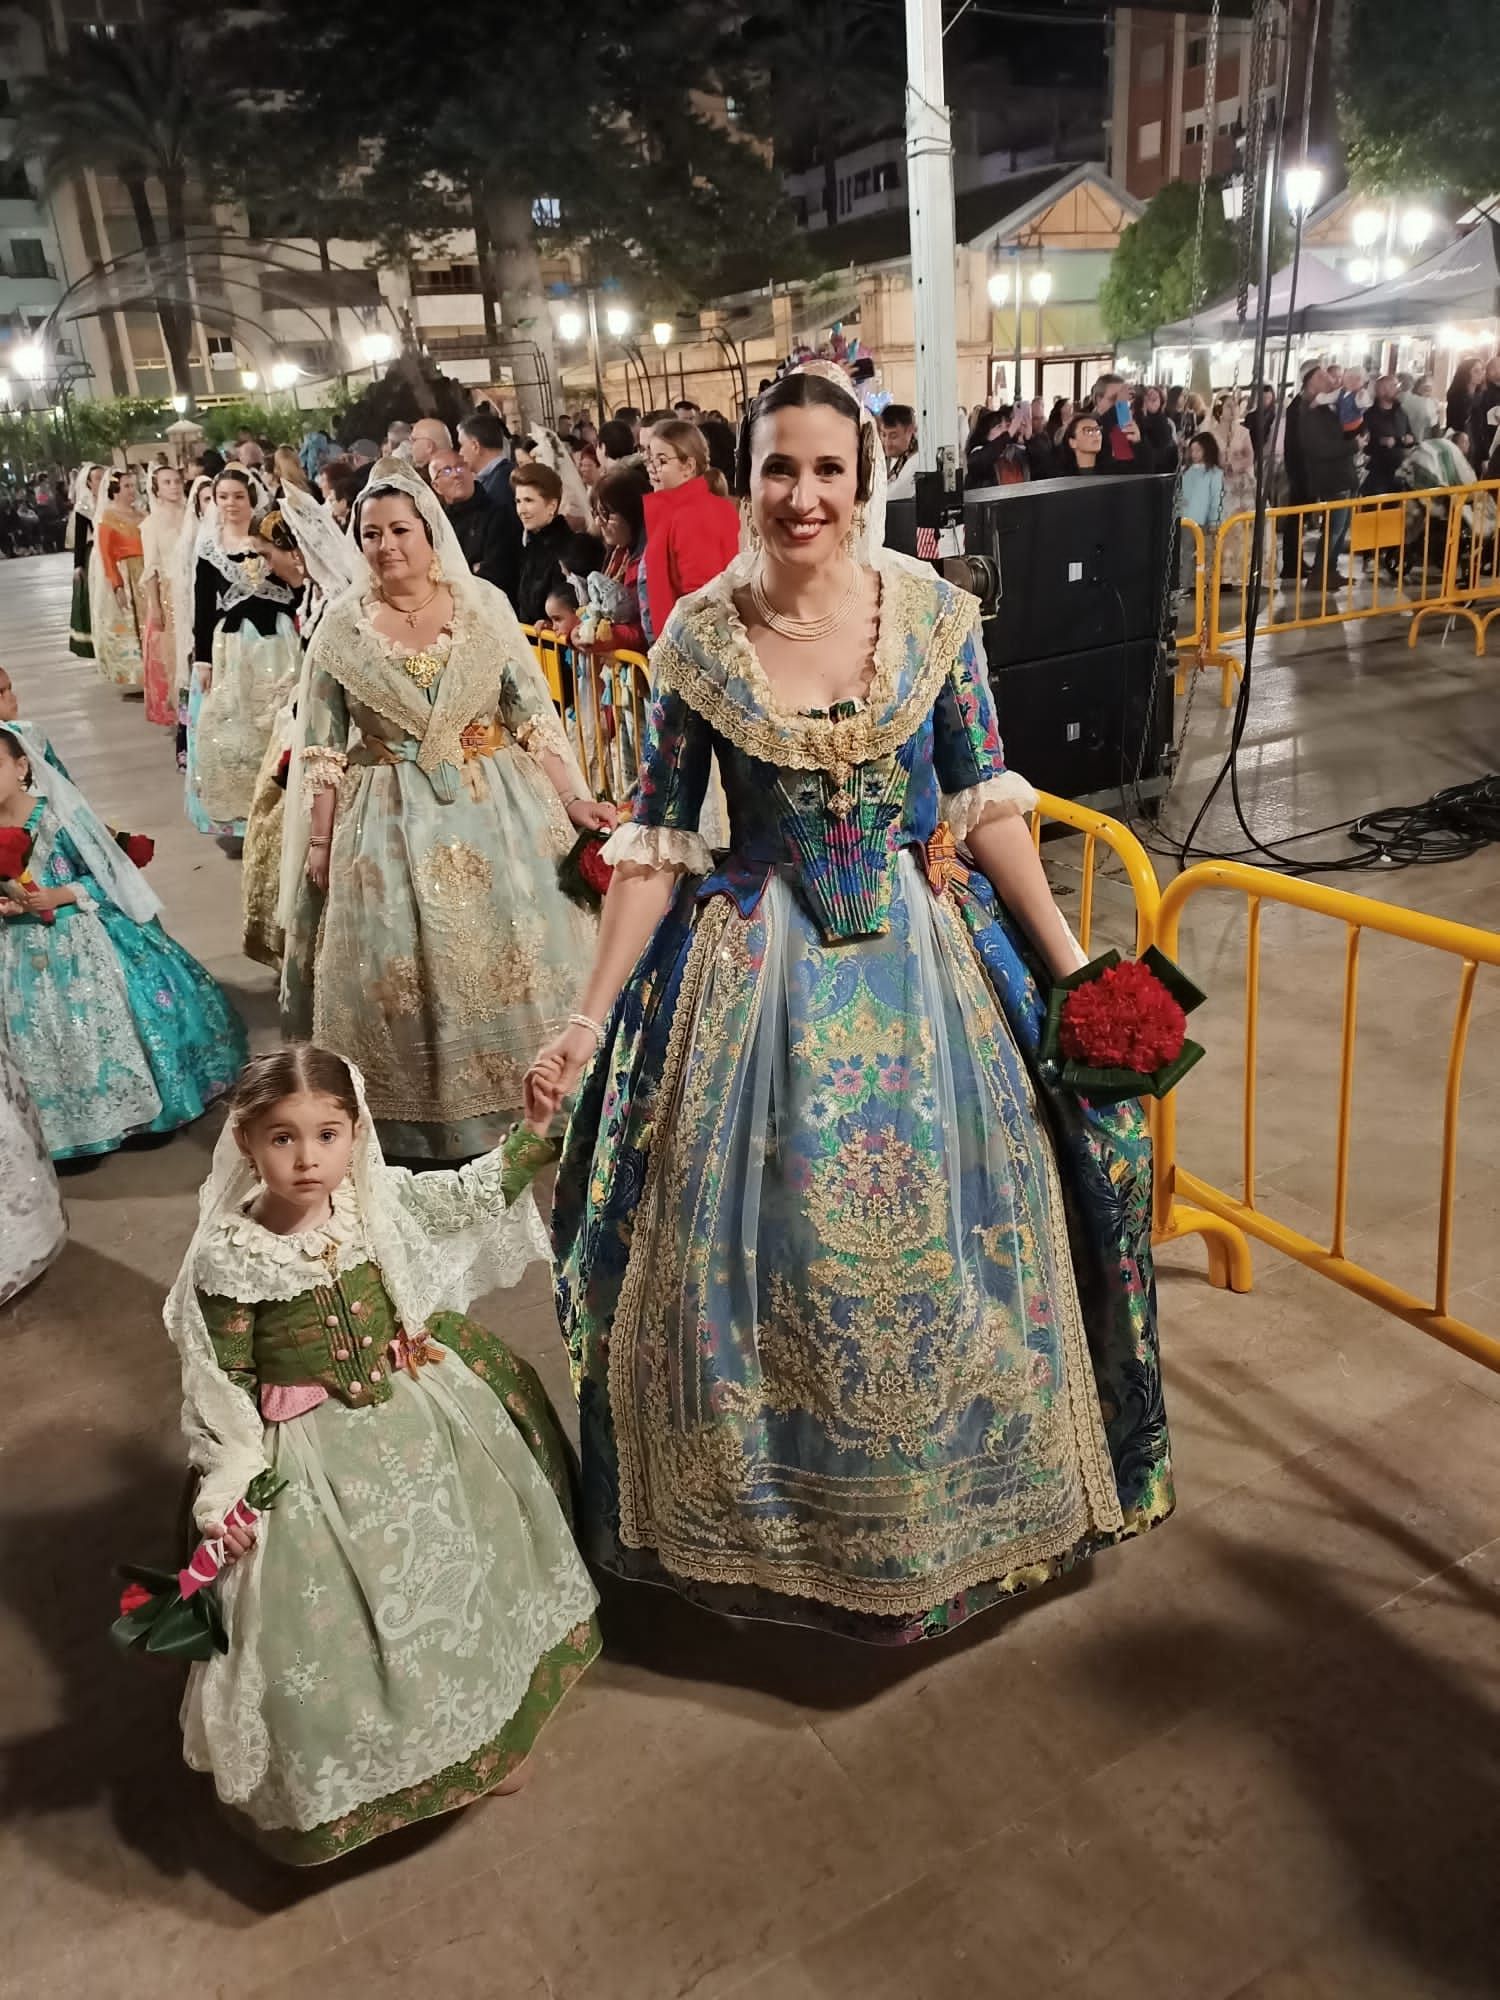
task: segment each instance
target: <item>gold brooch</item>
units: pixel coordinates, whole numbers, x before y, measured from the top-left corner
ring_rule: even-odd
[[[443,662],[429,651],[423,650],[407,656],[402,662],[404,672],[424,691],[429,690],[441,671]]]

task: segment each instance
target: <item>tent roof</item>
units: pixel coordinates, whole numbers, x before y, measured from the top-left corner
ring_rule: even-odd
[[[1500,301],[1500,226],[1487,220],[1396,278],[1314,305],[1302,322],[1308,330],[1421,328],[1455,320],[1495,318]]]
[[[1345,296],[1346,278],[1313,253],[1304,250],[1299,266],[1296,299],[1299,322],[1314,308]],[[1196,317],[1196,338],[1199,343],[1236,339],[1241,330],[1236,293],[1232,293],[1201,308]],[[1270,289],[1270,309],[1273,333],[1285,331],[1282,323],[1291,294],[1291,265],[1285,266],[1274,275]],[[1156,347],[1186,346],[1195,324],[1191,319],[1183,319],[1155,330],[1152,341]],[[1244,324],[1247,331],[1253,329],[1258,307],[1258,287],[1250,287]]]

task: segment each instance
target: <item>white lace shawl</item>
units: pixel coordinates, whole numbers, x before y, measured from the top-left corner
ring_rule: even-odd
[[[418,1329],[437,1311],[465,1311],[473,1298],[491,1289],[513,1287],[531,1262],[551,1257],[546,1234],[529,1192],[506,1210],[500,1190],[501,1163],[497,1152],[456,1172],[411,1173],[385,1165],[365,1102],[363,1080],[355,1075],[361,1112],[350,1178],[353,1205],[402,1325]],[[180,1356],[183,1387],[182,1422],[191,1462],[202,1477],[194,1510],[199,1526],[219,1520],[266,1463],[263,1423],[254,1405],[219,1367],[198,1297],[203,1272],[212,1271],[215,1287],[245,1302],[298,1294],[280,1290],[271,1275],[276,1266],[261,1229],[237,1241],[232,1226],[258,1188],[254,1169],[239,1151],[231,1120],[220,1135],[209,1178],[200,1193],[199,1224],[165,1308],[164,1320]],[[228,1268],[232,1248],[245,1259],[240,1279]]]

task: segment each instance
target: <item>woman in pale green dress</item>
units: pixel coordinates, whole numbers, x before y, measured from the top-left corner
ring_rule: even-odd
[[[298,706],[298,738],[288,785],[281,906],[287,939],[282,988],[283,1032],[311,1038],[360,1066],[385,1150],[401,1159],[453,1161],[489,1151],[519,1110],[524,1072],[540,1036],[565,1022],[593,943],[593,920],[560,890],[556,868],[582,828],[612,827],[614,812],[590,799],[530,650],[505,596],[470,573],[451,529],[427,486],[394,460],[377,467],[352,523],[370,572],[328,609],[309,648]]]

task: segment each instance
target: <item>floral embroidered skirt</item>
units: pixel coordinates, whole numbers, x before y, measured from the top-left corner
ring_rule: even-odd
[[[56,1179],[39,1120],[22,1077],[0,1037],[0,1305],[16,1295],[49,1265],[66,1241],[67,1225]]]
[[[390,1402],[357,1411],[331,1399],[305,1415],[268,1427],[268,1456],[277,1476],[290,1482],[261,1524],[259,1551],[233,1571],[224,1593],[230,1652],[192,1671],[183,1710],[186,1761],[213,1774],[219,1796],[255,1840],[283,1860],[303,1865],[329,1860],[387,1832],[460,1807],[493,1790],[528,1754],[542,1726],[599,1650],[595,1591],[569,1534],[567,1456],[536,1375],[472,1320],[442,1314],[428,1328],[449,1350],[440,1363],[394,1377]]]
[[[262,634],[250,621],[215,633],[211,684],[205,689],[201,670],[195,665],[189,691],[186,748],[186,796],[189,821],[200,831],[243,838],[261,766],[280,711],[295,689],[301,661],[300,643],[291,617],[284,613],[277,617],[274,631]]]
[[[516,747],[470,763],[456,799],[445,804],[414,761],[360,766],[355,752],[340,799],[330,858],[329,888],[320,926],[310,907],[288,941],[287,994],[302,988],[301,1021],[292,1005],[282,1022],[288,1034],[307,1033],[306,969],[317,937],[311,984],[311,1038],[360,1066],[387,1156],[454,1160],[477,1156],[499,1143],[521,1104],[523,1074],[539,1048],[564,1022],[592,954],[595,922],[558,887],[557,865],[574,838],[555,792],[534,760]]]
[[[1150,1153],[1138,1107],[1101,1114],[1046,1101],[1028,1063],[1041,996],[992,905],[935,897],[910,854],[900,857],[886,936],[825,944],[787,881],[774,876],[749,916],[726,894],[698,903],[686,887],[627,988],[574,1115],[556,1205],[560,1313],[580,1380],[584,1489],[582,1544],[592,1561],[626,1576],[665,1582],[710,1606],[893,1642],[930,1636],[1171,1511],[1170,1471],[1157,1365],[1149,1241]]]
[[[137,555],[120,563],[126,601],[123,607],[96,562],[91,579],[91,638],[94,658],[103,679],[123,690],[132,691],[142,688],[144,673],[142,639],[147,619],[142,572],[142,560]]]
[[[107,904],[92,912],[63,908],[52,927],[27,918],[0,922],[0,1023],[34,1102],[54,1160],[111,1152],[132,1135],[173,1131],[192,1122],[232,1085],[248,1054],[244,1025],[209,973],[156,923],[136,923]]]

